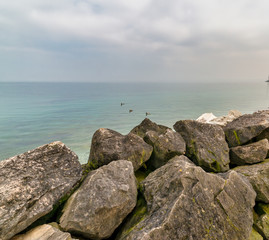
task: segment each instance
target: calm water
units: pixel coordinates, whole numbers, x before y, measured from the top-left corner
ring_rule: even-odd
[[[244,113],[251,113],[255,111],[268,108],[269,104],[268,83],[261,83],[231,84],[190,84],[186,83],[176,84],[161,84],[139,83],[135,84],[111,83],[0,83],[0,160],[4,159],[56,140],[60,140],[77,153],[82,163],[87,162],[93,133],[100,127],[110,128],[126,135],[132,128],[140,123],[145,117],[145,112],[151,112],[150,119],[158,123],[171,127],[177,121],[181,119],[195,119],[205,112],[212,112],[217,116],[225,115],[231,109],[236,109]],[[126,104],[121,106],[121,101]],[[133,112],[129,113],[130,108]]]

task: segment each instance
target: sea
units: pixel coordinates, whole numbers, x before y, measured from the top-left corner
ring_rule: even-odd
[[[82,164],[87,162],[90,150],[92,136],[97,129],[102,128],[112,129],[126,135],[146,117],[157,123],[171,127],[176,121],[184,119],[197,119],[202,113],[211,112],[217,116],[226,115],[229,110],[238,110],[244,114],[266,109],[269,107],[269,84],[261,81],[249,83],[54,83],[50,82],[44,83],[8,83],[0,82],[0,160],[8,158],[54,141],[62,141],[77,154]]]

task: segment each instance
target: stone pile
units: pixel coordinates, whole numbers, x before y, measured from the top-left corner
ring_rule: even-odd
[[[93,135],[88,164],[81,166],[76,155],[61,142],[54,142],[0,162],[0,240],[70,240],[75,239],[84,240],[88,239],[97,240],[101,239],[120,240],[189,240],[211,239],[244,240],[269,239],[269,161],[268,157],[269,145],[269,111],[263,111],[242,115],[233,110],[228,116],[217,118],[211,114],[203,115],[197,120],[180,120],[174,124],[175,131],[165,126],[159,125],[146,118],[127,135],[123,135],[113,130],[101,128]]]

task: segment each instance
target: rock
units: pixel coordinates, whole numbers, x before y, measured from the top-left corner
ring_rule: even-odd
[[[44,224],[33,229],[24,234],[15,236],[10,240],[72,240],[70,233],[63,232],[58,229],[51,226],[52,225]]]
[[[102,239],[110,237],[114,231],[121,223],[126,216],[132,211],[136,204],[137,196],[137,188],[132,163],[125,160],[118,160],[110,163],[95,170],[90,172],[80,187],[69,199],[64,207],[63,214],[60,219],[60,226],[66,231],[83,236],[84,237],[94,239]]]
[[[269,239],[269,205],[267,204],[259,203],[255,206],[254,219],[254,226],[258,232],[258,233],[264,237],[264,239]],[[263,239],[262,237],[261,239]]]
[[[235,110],[230,110],[226,116],[217,117],[211,113],[206,113],[200,116],[196,121],[204,123],[216,124],[222,126],[226,126],[227,124],[228,123],[234,120],[242,115],[239,111]]]
[[[162,134],[168,129],[169,129],[168,127],[161,125],[159,125],[151,121],[150,119],[146,118],[140,123],[140,124],[131,130],[131,133],[135,134],[143,138],[145,137],[147,131],[153,131],[158,133],[158,135]]]
[[[212,113],[205,113],[203,114],[198,118],[195,120],[202,123],[208,123],[212,120],[216,118],[218,118]]]
[[[228,141],[229,147],[233,147],[245,144],[262,133],[262,132],[268,128],[269,128],[269,110],[263,110],[265,111],[254,112],[256,113],[242,115],[242,116],[227,124],[224,128],[225,133],[227,141]]]
[[[243,165],[252,164],[264,161],[267,155],[269,148],[269,143],[267,139],[263,139],[258,142],[252,143],[247,145],[234,147],[230,149],[230,160],[232,164],[239,165]]]
[[[185,154],[186,149],[186,145],[184,140],[180,134],[170,129],[166,129],[164,133],[160,135],[156,132],[154,131],[150,131],[146,132],[146,136],[144,138],[146,142],[152,146],[153,146],[153,151],[152,158],[149,160],[148,165],[151,166],[156,169],[163,165],[167,163],[168,160],[177,155],[180,155]]]
[[[263,238],[253,227],[252,230],[249,240],[263,240]]]
[[[160,240],[207,239],[237,239],[244,240],[249,238],[252,229],[253,219],[252,209],[255,203],[255,193],[251,185],[240,175],[234,171],[230,171],[226,173],[218,174],[207,173],[201,168],[195,165],[184,156],[176,156],[165,165],[152,172],[148,176],[142,183],[142,187],[147,204],[147,212],[136,225],[130,227],[126,222],[127,228],[123,227],[121,234],[117,236],[116,240]]]
[[[107,164],[115,160],[124,159],[132,162],[135,170],[139,169],[150,157],[153,149],[151,146],[144,142],[142,138],[134,134],[130,133],[125,136],[115,131],[109,129],[101,128],[95,132],[93,136],[92,141],[91,149],[88,163],[91,167],[95,169],[99,167]]]
[[[256,201],[260,201],[265,203],[269,203],[269,160],[265,160],[264,162],[252,165],[246,166],[242,166],[234,168],[235,171],[245,176],[249,181],[252,185],[257,194]]]
[[[22,154],[2,161],[0,161],[0,239],[3,240],[9,239],[26,228],[38,219],[50,212],[63,196],[68,193],[81,178],[81,166],[76,155],[61,142],[53,142]]]
[[[174,125],[174,129],[181,134],[186,143],[186,155],[194,162],[198,165],[203,167],[207,171],[219,172],[223,172],[229,170],[229,149],[227,144],[225,140],[225,136],[223,130],[220,126],[205,123],[201,123],[193,120],[183,120],[178,122]]]

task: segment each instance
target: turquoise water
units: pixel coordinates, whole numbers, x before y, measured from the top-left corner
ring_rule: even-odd
[[[0,83],[0,159],[4,159],[26,151],[47,143],[58,140],[63,142],[78,154],[81,163],[87,162],[90,149],[91,139],[94,132],[101,127],[110,128],[126,135],[133,127],[137,125],[146,117],[145,113],[150,112],[149,118],[158,123],[172,127],[175,122],[181,119],[195,119],[205,112],[212,112],[217,116],[225,115],[231,109],[236,109],[244,113],[251,113],[255,111],[268,108],[269,104],[268,83],[258,83],[234,84],[228,83],[222,84],[158,83]],[[121,101],[126,104],[121,106]],[[133,112],[129,113],[130,108]]]

